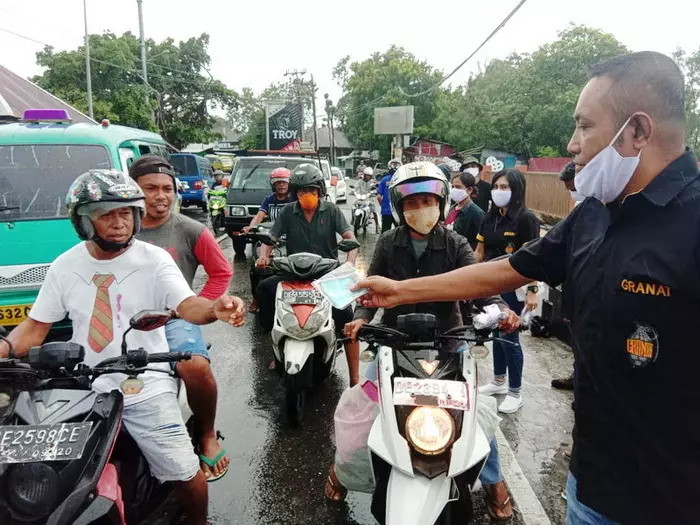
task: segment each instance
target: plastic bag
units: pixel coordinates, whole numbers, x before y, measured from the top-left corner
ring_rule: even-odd
[[[361,289],[354,292],[350,292],[350,287],[360,280],[360,275],[352,264],[345,263],[312,283],[312,285],[328,299],[335,308],[340,309],[344,309],[358,298],[367,293],[367,290]]]
[[[368,444],[368,439],[373,423],[379,412],[379,405],[368,396],[360,384],[346,390],[342,394],[334,415],[336,448],[335,461],[335,474],[342,485],[350,491],[372,493],[374,489],[374,481]]]
[[[500,425],[501,419],[498,415],[497,408],[497,402],[495,398],[491,396],[479,395],[476,403],[477,417],[477,421],[485,434],[488,441],[490,442],[495,436],[496,430]]]
[[[483,308],[483,312],[478,314],[474,315],[472,320],[474,328],[478,330],[489,329],[493,329],[497,328],[499,323],[502,318],[502,313],[498,305],[489,305]]]

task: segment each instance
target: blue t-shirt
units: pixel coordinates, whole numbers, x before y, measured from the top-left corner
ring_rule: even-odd
[[[392,215],[390,203],[389,188],[389,183],[394,173],[391,173],[384,176],[381,180],[378,186],[377,190],[378,194],[382,196],[381,207],[381,215],[388,216]]]
[[[270,221],[275,221],[279,214],[282,208],[287,204],[293,202],[289,193],[286,198],[287,199],[281,200],[278,199],[276,193],[272,193],[264,199],[260,207],[260,211],[265,212],[268,217]]]

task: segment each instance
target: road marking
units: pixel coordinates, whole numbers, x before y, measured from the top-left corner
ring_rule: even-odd
[[[499,428],[496,433],[496,437],[498,442],[500,462],[502,471],[505,481],[525,524],[528,525],[551,525],[551,522],[516,459],[513,451],[503,433]]]

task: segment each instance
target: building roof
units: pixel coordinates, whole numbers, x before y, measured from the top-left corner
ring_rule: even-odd
[[[26,109],[62,109],[67,110],[74,123],[95,123],[95,121],[68,104],[59,99],[32,82],[23,78],[4,67],[0,64],[0,117],[14,116],[21,119]]]
[[[329,129],[327,126],[323,126],[317,129],[318,143],[318,148],[316,146],[313,142],[313,129],[311,128],[306,130],[304,134],[307,141],[311,142],[313,149],[329,149],[330,147]],[[353,149],[353,147],[343,132],[336,128],[334,131],[334,135],[335,147],[338,149]]]

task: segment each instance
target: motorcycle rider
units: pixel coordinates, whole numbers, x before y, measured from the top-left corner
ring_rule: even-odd
[[[698,413],[700,398],[694,381],[679,381],[679,373],[700,368],[700,357],[692,324],[698,309],[700,253],[698,226],[700,222],[700,174],[694,153],[686,150],[685,80],[675,60],[658,52],[643,51],[616,56],[593,66],[577,103],[574,117],[576,126],[568,146],[576,165],[575,189],[587,198],[543,237],[528,243],[506,260],[493,261],[441,275],[399,283],[376,277],[360,281],[355,287],[371,290],[361,301],[379,307],[430,300],[446,301],[485,295],[514,289],[538,279],[553,287],[563,283],[564,302],[570,310],[575,348],[575,426],[573,451],[567,483],[567,521],[569,525],[631,523],[697,523],[696,498],[700,466]]]
[[[373,180],[374,170],[370,167],[366,167],[363,171],[361,180],[356,183],[354,191],[355,195],[369,195],[375,188],[375,181]],[[379,231],[379,221],[374,203],[370,201],[370,209],[377,231]]]
[[[120,341],[131,317],[142,309],[175,310],[180,317],[194,324],[205,324],[220,320],[240,327],[244,321],[244,305],[240,298],[223,295],[214,301],[195,296],[167,251],[134,238],[139,231],[145,208],[143,192],[133,180],[117,170],[91,170],[76,179],[70,187],[67,198],[68,216],[79,237],[85,241],[63,253],[50,266],[38,296],[27,319],[11,332],[8,338],[17,357],[26,356],[31,347],[41,345],[54,323],[69,317],[73,324],[72,340],[86,349],[85,364],[93,366],[104,359],[121,355]],[[138,377],[146,383],[140,393],[124,395],[123,423],[149,463],[152,475],[162,482],[172,482],[191,524],[205,525],[207,521],[208,488],[178,406],[175,379],[163,373],[147,372]],[[129,333],[129,347],[142,347],[150,353],[168,351],[164,329]],[[96,379],[92,389],[103,393],[118,389],[124,376],[109,374]],[[8,357],[10,345],[0,342],[0,357]],[[150,364],[152,368],[168,368],[167,364]]]
[[[436,275],[476,263],[473,251],[465,238],[447,229],[440,223],[449,209],[450,184],[440,169],[431,162],[414,162],[399,168],[393,176],[390,186],[390,199],[393,216],[399,227],[379,238],[368,273],[400,280],[408,279],[418,275]],[[462,316],[458,303],[454,302],[427,302],[416,305],[400,306],[385,310],[381,323],[395,329],[398,316],[410,313],[430,313],[436,316],[439,333],[462,325]],[[482,480],[486,488],[489,513],[497,520],[509,519],[513,515],[508,494],[500,472],[497,447],[494,440],[491,444],[492,452],[482,474]],[[356,338],[361,327],[373,320],[377,308],[357,308],[353,321],[345,325],[344,333],[354,341],[347,345],[354,350],[347,354],[359,355],[359,343]],[[505,331],[512,331],[518,327],[520,318],[497,296],[475,301],[478,306],[497,304],[507,315],[499,328]],[[329,498],[337,500],[342,491],[332,467],[325,490]]]
[[[381,232],[383,233],[390,230],[395,225],[390,205],[389,188],[388,186],[395,172],[402,164],[400,160],[396,159],[392,159],[389,164],[387,173],[382,177],[377,187],[377,199],[380,205],[382,220],[382,225]]]
[[[129,169],[130,176],[139,184],[145,196],[146,209],[138,239],[164,249],[171,255],[191,289],[197,268],[201,265],[207,273],[207,279],[199,296],[213,300],[227,292],[233,273],[231,265],[210,231],[202,224],[188,217],[172,211],[175,198],[175,171],[169,161],[157,155],[144,155],[135,161]],[[224,475],[228,468],[229,458],[218,442],[215,427],[215,420],[217,401],[217,385],[211,369],[209,352],[200,328],[184,319],[174,319],[167,324],[165,330],[170,351],[193,353],[193,359],[174,364],[175,372],[184,382],[187,388],[188,401],[193,413],[199,440],[199,451],[203,471],[209,481],[215,481]]]
[[[245,233],[249,232],[253,227],[263,222],[269,217],[269,221],[274,221],[283,207],[287,204],[294,201],[294,197],[289,190],[289,184],[291,173],[289,169],[285,167],[277,167],[270,172],[270,182],[273,192],[263,200],[258,212],[253,218],[249,226],[244,227],[242,231]],[[258,304],[256,299],[257,287],[260,281],[260,276],[255,269],[251,269],[250,273],[250,277],[253,299],[249,306],[249,312],[253,313],[258,310]]]
[[[290,182],[293,190],[297,195],[297,202],[284,207],[275,221],[271,231],[272,236],[279,239],[282,235],[286,235],[286,250],[288,255],[303,252],[313,253],[326,258],[338,258],[337,233],[344,239],[355,239],[353,232],[341,210],[334,204],[323,199],[326,189],[324,178],[319,168],[311,164],[306,163],[298,166],[293,171]],[[272,276],[261,281],[257,288],[257,295],[259,303],[259,320],[262,328],[266,333],[272,330],[275,312],[275,296],[278,283],[284,280],[281,276]],[[359,353],[351,355],[346,346],[351,386],[359,381]],[[333,309],[333,316],[337,330],[341,330],[344,325],[352,319],[352,306],[342,310]],[[269,266],[272,246],[262,245],[257,265],[263,268]],[[353,250],[347,254],[347,261],[354,265],[358,250]]]
[[[223,181],[226,174],[222,171],[220,170],[216,170],[213,174],[214,180],[214,184],[212,189],[220,189],[224,187]]]

